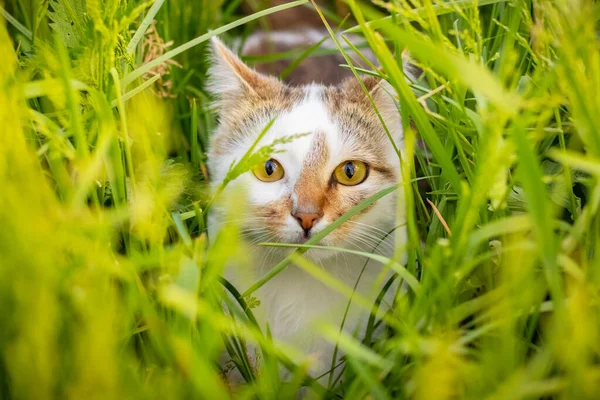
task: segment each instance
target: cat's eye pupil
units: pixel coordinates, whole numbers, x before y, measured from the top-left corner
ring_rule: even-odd
[[[275,162],[272,160],[268,160],[265,164],[265,171],[269,177],[270,176],[271,176],[275,170],[276,166]]]
[[[346,163],[344,167],[344,172],[345,174],[348,178],[352,178],[354,175],[355,171],[355,167],[353,163],[349,162],[350,163]]]

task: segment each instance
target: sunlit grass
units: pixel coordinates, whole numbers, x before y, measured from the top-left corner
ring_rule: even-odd
[[[31,1],[11,0],[3,4],[0,32],[0,363],[0,398],[291,398],[305,385],[305,394],[319,398],[500,398],[535,398],[594,399],[600,395],[600,214],[600,53],[597,33],[600,7],[588,0],[382,1],[370,3],[347,0],[350,17],[334,7],[322,10],[330,21],[344,22],[337,32],[363,34],[383,68],[367,72],[384,77],[396,88],[406,133],[401,186],[383,189],[321,232],[325,235],[374,201],[395,191],[405,199],[409,241],[399,246],[393,259],[359,253],[391,267],[407,285],[388,314],[368,302],[301,256],[319,237],[299,247],[243,294],[219,276],[228,262],[249,268],[237,225],[229,224],[217,235],[208,234],[208,211],[217,201],[234,220],[243,198],[207,192],[206,152],[215,119],[204,85],[208,60],[205,45],[210,36],[244,37],[263,16],[289,6],[311,6],[307,0],[243,17],[238,10],[239,1]],[[306,375],[311,359],[275,340],[254,319],[255,291],[292,263],[360,306],[374,310],[363,338],[324,322],[313,327],[346,354],[344,361],[332,360],[332,374],[317,381]],[[269,149],[257,149],[233,167],[229,178],[234,179]],[[402,62],[404,48],[424,74],[406,81]],[[222,379],[220,369],[236,365],[245,383],[231,384]],[[143,35],[153,18],[163,46]],[[259,349],[263,361],[257,370],[248,355],[251,346]],[[425,180],[428,188],[424,199],[417,186]],[[378,335],[373,334],[382,322],[389,328]],[[299,50],[301,58],[317,49]],[[339,39],[341,51],[352,46]]]

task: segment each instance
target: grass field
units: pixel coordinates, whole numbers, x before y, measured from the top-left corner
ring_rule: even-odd
[[[598,33],[600,6],[590,0],[406,0],[337,2],[324,11],[330,21],[345,21],[340,31],[364,34],[384,69],[379,71],[398,91],[405,124],[407,153],[402,168],[409,236],[407,270],[412,286],[384,319],[390,329],[378,339],[338,335],[339,327],[322,325],[324,339],[336,341],[348,356],[323,384],[306,375],[307,361],[291,349],[278,348],[254,323],[252,292],[243,297],[219,277],[225,263],[244,258],[244,245],[235,226],[229,226],[216,237],[206,236],[206,215],[212,201],[225,201],[234,210],[238,199],[213,200],[207,190],[206,150],[215,120],[204,85],[207,66],[206,43],[216,33],[226,41],[244,37],[276,10],[259,8],[255,15],[242,14],[237,0],[4,0],[0,31],[0,399],[86,398],[291,398],[301,385],[315,398],[432,399],[596,399],[600,397],[600,60]],[[248,383],[231,388],[221,378],[218,357],[226,349]],[[405,48],[424,72],[420,80],[406,82],[399,57]],[[250,367],[245,350],[250,343],[260,346],[264,361],[260,371]],[[239,300],[221,309],[226,290]],[[429,190],[422,196],[416,186],[426,180]],[[281,380],[278,368],[289,369],[289,378]],[[380,322],[372,317],[369,330]]]

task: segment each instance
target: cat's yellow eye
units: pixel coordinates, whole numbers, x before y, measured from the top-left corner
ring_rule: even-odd
[[[348,186],[353,186],[357,185],[361,183],[366,179],[368,171],[367,165],[363,162],[354,160],[349,160],[351,161],[346,161],[338,165],[334,171],[334,177],[340,184]]]
[[[255,167],[252,171],[256,178],[264,182],[274,182],[279,180],[283,178],[284,174],[284,170],[280,163],[273,159],[268,159],[264,164],[260,164]]]

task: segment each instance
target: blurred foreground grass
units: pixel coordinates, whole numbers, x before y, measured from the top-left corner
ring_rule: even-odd
[[[321,326],[325,339],[338,341],[348,356],[325,384],[312,381],[305,373],[308,360],[274,346],[267,334],[259,331],[243,298],[222,312],[223,292],[236,290],[218,279],[225,262],[244,262],[244,246],[232,225],[215,237],[206,237],[205,151],[214,121],[204,89],[207,33],[233,29],[228,37],[242,37],[256,27],[258,14],[240,21],[239,1],[6,0],[1,11],[7,22],[0,26],[0,398],[287,398],[304,384],[315,397],[444,399],[449,398],[537,398],[592,399],[600,397],[600,216],[600,55],[597,34],[600,6],[585,0],[376,1],[371,4],[352,2],[328,13],[332,18],[353,12],[344,28],[364,34],[398,93],[407,130],[407,157],[403,166],[409,235],[407,270],[420,282],[401,298],[386,319],[389,330],[379,339],[339,337],[337,327]],[[218,358],[225,347],[249,384],[230,389],[220,376]],[[418,81],[405,83],[398,57],[405,47],[425,73]],[[247,365],[246,342],[259,344],[265,363],[259,372]],[[425,179],[431,190],[422,198],[416,184]],[[279,379],[278,364],[291,372],[286,380]],[[412,153],[423,168],[417,177]],[[239,200],[225,199],[234,211]],[[419,136],[429,147],[414,146]]]

